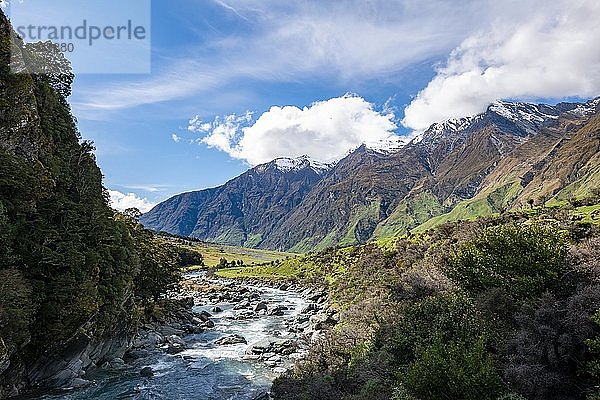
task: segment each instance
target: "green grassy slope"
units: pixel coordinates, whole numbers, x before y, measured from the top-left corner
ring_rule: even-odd
[[[219,264],[221,258],[225,258],[228,262],[241,260],[246,265],[260,264],[278,260],[283,260],[287,258],[296,256],[295,254],[257,249],[253,249],[240,247],[207,243],[196,243],[186,245],[203,254],[204,262],[207,267],[213,267]]]
[[[439,203],[437,199],[429,192],[421,192],[414,196],[409,198],[401,203],[388,218],[380,223],[375,230],[373,237],[377,239],[404,235],[411,228],[427,221],[433,217],[442,214],[444,209]]]
[[[271,252],[273,256],[279,255],[279,259],[260,262],[245,267],[220,269],[215,273],[219,276],[229,278],[256,278],[270,280],[301,280],[307,282],[312,282],[316,279],[331,284],[347,279],[346,270],[351,268],[357,257],[365,246],[373,246],[385,254],[396,249],[398,242],[404,239],[400,235],[378,239],[366,245],[358,245],[339,248],[331,248],[323,251],[301,255]],[[547,222],[554,219],[555,214],[561,212],[566,213],[568,219],[585,223],[600,225],[600,204],[572,207],[566,204],[560,206],[525,208],[507,213],[502,217],[497,214],[493,216],[490,205],[487,200],[471,200],[460,203],[452,212],[431,219],[415,229],[411,240],[418,242],[429,235],[421,232],[446,224],[458,221],[475,220],[486,217],[499,218],[525,218]],[[238,251],[254,251],[250,249],[232,248]],[[218,264],[217,254],[213,254],[213,260]]]

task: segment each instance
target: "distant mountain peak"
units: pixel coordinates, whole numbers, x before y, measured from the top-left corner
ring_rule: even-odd
[[[265,171],[268,167],[273,166],[279,171],[284,173],[295,172],[310,168],[317,174],[321,175],[329,171],[334,165],[318,161],[307,155],[304,155],[296,158],[286,157],[278,158],[270,162],[257,167],[258,172]]]
[[[455,134],[465,131],[476,122],[487,116],[494,118],[500,118],[508,121],[527,135],[533,135],[539,132],[540,128],[546,126],[559,118],[561,114],[566,113],[576,117],[584,117],[595,113],[600,103],[600,97],[585,103],[560,103],[555,106],[520,102],[514,102],[498,100],[490,104],[485,112],[476,115],[459,118],[452,118],[442,122],[432,124],[427,130],[416,135],[411,143],[426,142],[433,145]]]
[[[398,151],[409,143],[410,139],[408,137],[394,136],[383,139],[376,142],[373,142],[363,145],[367,148],[375,151],[381,153],[389,153]]]
[[[575,103],[567,104],[573,107],[568,113],[576,117],[586,117],[596,113],[600,104],[600,97],[591,100],[586,103]],[[562,104],[564,107],[565,103],[561,103],[559,106]]]
[[[481,117],[481,115],[458,118],[452,118],[442,122],[432,124],[427,130],[416,135],[411,143],[418,143],[422,141],[426,138],[430,141],[435,141],[443,138],[450,134],[464,130],[475,120]]]
[[[488,106],[488,111],[496,114],[518,125],[528,133],[535,133],[539,125],[545,124],[549,120],[556,120],[560,113],[556,106],[540,105],[518,102],[497,101]]]
[[[425,149],[430,153],[440,146],[449,151],[458,146],[462,145],[469,135],[483,126],[491,124],[497,127],[506,133],[510,133],[517,141],[522,142],[533,136],[537,135],[541,130],[555,124],[561,116],[570,116],[576,119],[585,118],[596,113],[600,101],[600,97],[585,103],[560,103],[556,105],[535,104],[520,102],[503,101],[499,100],[491,103],[483,113],[460,118],[454,118],[441,122],[432,124],[428,129],[415,135],[411,143]],[[497,137],[492,137],[492,141],[498,142]],[[506,149],[501,149],[500,153],[504,153]]]

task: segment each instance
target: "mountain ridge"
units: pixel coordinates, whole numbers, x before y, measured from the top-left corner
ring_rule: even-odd
[[[449,214],[448,218],[473,216],[501,211],[522,205],[525,196],[531,194],[548,201],[577,180],[577,173],[567,174],[550,192],[526,186],[532,183],[539,186],[540,182],[533,177],[537,170],[519,168],[527,177],[513,175],[512,170],[531,159],[534,164],[551,162],[552,148],[566,145],[568,137],[597,116],[600,97],[586,102],[550,105],[500,101],[492,103],[484,113],[434,124],[399,148],[386,151],[361,146],[333,165],[319,163],[306,156],[295,158],[281,158],[255,167],[219,187],[178,195],[160,204],[142,217],[141,221],[149,228],[221,243],[301,252],[330,246],[362,243],[374,238],[403,234],[409,229],[427,227],[427,221]],[[594,137],[580,139],[580,145],[594,144]],[[484,194],[498,198],[477,203]],[[578,169],[578,164],[563,160],[562,164]],[[512,177],[501,182],[499,176]],[[258,179],[248,177],[266,174]],[[231,196],[224,198],[223,190]]]
[[[293,159],[280,159],[259,165],[232,179],[219,187],[186,193],[172,198],[160,204],[142,216],[141,220],[145,225],[154,229],[205,240],[210,239],[216,242],[253,247],[261,241],[264,234],[270,232],[288,212],[298,204],[313,185],[322,178],[322,174],[326,173],[324,164],[314,162],[306,157],[300,157],[295,164],[287,162]],[[201,206],[203,213],[198,212]]]

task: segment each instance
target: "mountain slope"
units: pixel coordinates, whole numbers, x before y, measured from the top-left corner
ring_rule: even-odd
[[[558,113],[534,133],[530,135],[522,143],[518,144],[494,163],[494,168],[484,177],[473,196],[460,198],[455,207],[447,209],[447,213],[426,222],[419,229],[427,229],[441,222],[462,219],[524,206],[532,201],[536,204],[545,204],[549,202],[566,199],[564,190],[573,184],[580,189],[578,195],[582,197],[590,196],[594,188],[600,187],[600,182],[592,180],[599,151],[597,141],[598,129],[597,99],[585,106],[574,107],[569,104],[560,104],[554,108]],[[586,171],[592,174],[583,185],[581,180]]]
[[[300,251],[323,248],[331,245],[361,243],[371,238],[403,234],[409,229],[419,225],[438,215],[448,212],[465,200],[474,198],[484,187],[483,182],[509,154],[542,132],[556,126],[555,131],[561,131],[560,121],[567,117],[580,122],[588,118],[593,106],[559,105],[554,107],[521,103],[507,103],[499,102],[490,106],[485,113],[472,117],[436,124],[412,142],[393,154],[380,154],[363,148],[343,160],[313,190],[298,208],[263,244],[267,247]],[[498,209],[482,203],[459,215],[475,215],[492,213]]]
[[[532,198],[538,202],[557,201],[573,195],[584,196],[597,186],[598,160],[597,131],[598,99],[585,103],[562,103],[552,106],[539,104],[495,102],[482,114],[435,124],[409,143],[392,152],[374,151],[363,146],[350,154],[331,168],[315,169],[298,184],[298,174],[305,169],[292,168],[284,172],[277,168],[277,161],[253,169],[219,188],[177,196],[158,206],[143,218],[148,227],[220,242],[299,252],[335,245],[346,245],[364,242],[370,239],[403,234],[414,228],[425,229],[446,220],[469,218],[522,206]],[[261,178],[257,169],[279,171]],[[288,201],[292,193],[295,201]]]
[[[141,221],[147,228],[227,244],[254,247],[258,245],[298,206],[313,187],[329,170],[330,166],[310,160],[307,156],[294,159],[278,159],[266,164],[260,165],[231,180],[220,187],[178,195],[160,204],[142,216]]]
[[[306,198],[270,236],[263,245],[274,248],[289,248],[296,251],[303,251],[314,248],[322,248],[340,243],[348,244],[369,239],[377,223],[397,204],[397,200],[408,193],[420,177],[429,173],[422,160],[422,155],[414,149],[404,153],[405,157],[397,157],[397,153],[384,154],[368,149],[363,146],[338,163],[334,169],[320,182],[315,187]]]

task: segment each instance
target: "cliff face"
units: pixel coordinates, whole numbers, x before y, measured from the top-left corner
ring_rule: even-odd
[[[563,200],[573,195],[583,197],[600,186],[595,161],[598,156],[596,123],[599,99],[585,103],[561,103],[555,106],[500,102],[494,103],[482,114],[435,124],[419,137],[400,149],[392,152],[376,151],[361,147],[332,167],[298,185],[298,175],[283,175],[279,180],[270,174],[267,185],[255,168],[219,188],[176,196],[159,205],[141,219],[150,228],[225,243],[282,250],[302,251],[364,242],[374,238],[403,234],[409,229],[425,229],[443,221],[474,217],[522,206],[532,200],[537,203]],[[281,193],[292,193],[293,201]],[[266,169],[276,162],[256,168]]]
[[[86,367],[121,354],[132,334],[132,289],[136,266],[130,236],[124,227],[116,222],[114,214],[108,205],[100,171],[96,164],[91,143],[82,143],[66,100],[73,77],[69,69],[48,70],[48,74],[32,73],[29,68],[41,55],[39,45],[26,45],[10,38],[13,32],[8,19],[0,12],[0,397],[18,393],[19,389],[39,385],[62,385],[81,375]],[[60,52],[42,54],[63,67],[69,65]],[[15,74],[11,68],[11,51],[17,56],[20,73]]]

